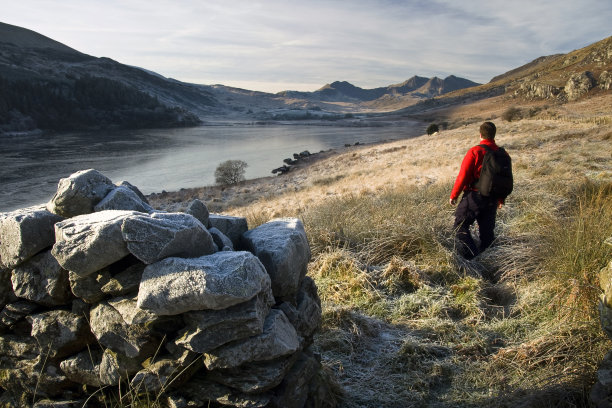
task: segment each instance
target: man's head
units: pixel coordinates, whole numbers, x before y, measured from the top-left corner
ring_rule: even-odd
[[[483,139],[492,140],[494,140],[496,132],[496,126],[491,122],[488,121],[483,123],[480,127],[480,134]]]

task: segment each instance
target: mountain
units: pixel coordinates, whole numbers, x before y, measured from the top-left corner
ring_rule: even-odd
[[[313,101],[340,102],[351,102],[355,103],[370,102],[392,98],[407,97],[413,97],[419,99],[429,98],[447,93],[456,90],[480,85],[480,84],[461,78],[452,75],[444,79],[434,77],[429,79],[424,77],[415,76],[401,83],[372,89],[363,89],[345,81],[338,81],[328,84],[313,92],[284,91],[278,94],[280,96],[306,99]]]
[[[141,69],[121,64],[108,58],[97,58],[80,52],[42,35],[20,27],[0,23],[0,131],[27,131],[35,129],[54,130],[67,130],[86,129],[190,126],[200,123],[199,115],[214,107],[217,103],[213,94],[205,87],[164,78]]]

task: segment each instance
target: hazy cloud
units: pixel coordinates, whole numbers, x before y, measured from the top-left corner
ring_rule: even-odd
[[[608,0],[516,0],[511,2],[498,0],[468,0],[459,2],[448,0],[341,0],[329,1],[263,0],[259,1],[235,0],[180,1],[160,0],[64,0],[60,2],[43,0],[0,0],[3,22],[31,29],[91,55],[106,56],[127,64],[140,66],[180,80],[208,84],[218,83],[274,92],[286,89],[313,90],[333,80],[347,80],[358,86],[368,88],[402,82],[413,75],[445,77],[452,74],[482,82],[543,55],[568,52],[609,36],[609,22],[612,16],[612,3]]]

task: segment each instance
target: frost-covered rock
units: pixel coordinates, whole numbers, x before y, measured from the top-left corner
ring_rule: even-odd
[[[232,241],[228,237],[215,227],[210,227],[209,231],[215,243],[219,250],[228,251],[226,250],[232,251],[234,250],[234,246]]]
[[[138,307],[149,310],[158,315],[173,315],[195,310],[213,309],[220,310],[245,302],[251,299],[269,285],[269,277],[260,261],[249,252],[219,252],[212,255],[189,259],[181,258],[168,258],[146,267],[142,277],[138,297]]]
[[[107,210],[127,210],[148,213],[155,211],[150,205],[142,200],[134,190],[126,186],[118,186],[109,192],[99,203],[95,205],[94,210],[97,212]]]
[[[265,319],[274,303],[270,288],[269,286],[252,299],[246,302],[221,310],[206,310],[186,313],[183,317],[188,326],[178,337],[176,344],[198,353],[203,353],[235,340],[244,339],[262,333]]]
[[[232,242],[235,248],[239,248],[241,236],[248,230],[248,226],[246,218],[214,214],[209,214],[209,226],[216,228],[229,238]]]
[[[50,307],[69,303],[73,297],[70,288],[68,277],[68,272],[60,266],[56,259],[51,254],[49,250],[33,257],[13,270],[11,279],[13,290],[16,296]]]
[[[47,205],[47,209],[51,212],[66,217],[73,217],[79,215],[91,213],[94,211],[94,206],[100,202],[115,186],[111,180],[96,170],[91,169],[80,171],[75,173],[66,178],[62,178],[59,182],[57,191],[54,196]]]
[[[263,333],[245,340],[234,342],[211,351],[204,354],[204,360],[206,367],[210,370],[221,368],[232,368],[237,367],[245,363],[250,362],[273,360],[296,352],[299,348],[300,344],[300,340],[294,328],[281,310],[273,309],[265,320]]]
[[[303,225],[300,220],[291,218],[273,220],[243,234],[243,242],[246,247],[261,260],[271,278],[273,294],[277,300],[290,298],[295,295],[306,272],[311,255],[310,249]]]
[[[195,198],[188,206],[184,212],[193,216],[201,222],[205,227],[209,228],[209,218],[210,214],[208,209],[206,205],[201,201]]]
[[[0,214],[0,262],[7,269],[13,268],[39,252],[47,248],[52,246],[55,240],[54,224],[62,220],[63,218],[46,210],[43,206],[36,206]]]
[[[121,226],[126,218],[140,214],[136,212],[126,211],[105,211],[101,212],[78,216],[55,224],[55,232],[56,242],[51,252],[63,268],[73,272],[82,277],[89,275],[127,256],[129,252],[121,231]]]
[[[174,256],[188,258],[197,257],[217,252],[211,235],[202,224],[194,217],[188,214],[180,213],[155,213],[150,216],[142,214],[126,218],[122,226],[122,233],[128,249],[134,256],[146,264],[152,264],[162,259]]]

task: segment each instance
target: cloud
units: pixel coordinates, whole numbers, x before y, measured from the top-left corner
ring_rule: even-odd
[[[86,53],[113,58],[121,62],[146,68],[177,79],[209,84],[226,83],[258,90],[279,91],[292,84],[299,90],[316,85],[314,89],[334,80],[347,80],[361,87],[377,87],[400,82],[414,75],[443,77],[452,74],[482,82],[540,56],[573,50],[609,36],[609,21],[612,16],[612,4],[607,0],[555,0],[528,1],[470,0],[458,2],[450,0],[312,0],[308,2],[293,0],[269,0],[256,2],[244,0],[171,1],[167,0],[108,0],[104,2],[81,0],[15,2],[11,0],[0,0],[4,22],[32,29]]]

